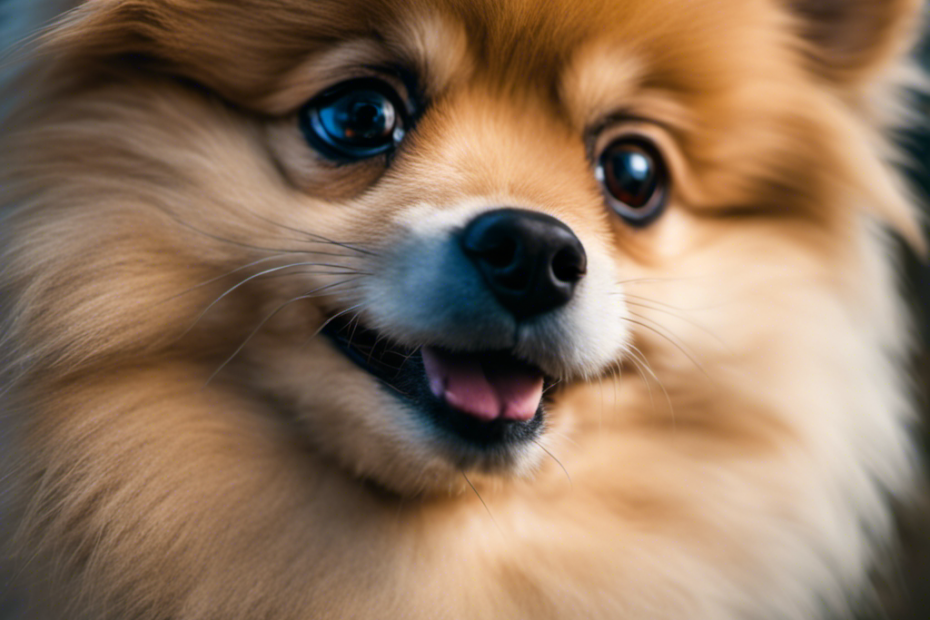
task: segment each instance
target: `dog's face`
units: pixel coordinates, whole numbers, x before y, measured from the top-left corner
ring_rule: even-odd
[[[868,75],[884,57],[911,2],[888,2],[873,31],[848,32],[831,49],[826,17],[774,0],[654,0],[407,2],[243,2],[151,0],[116,3],[99,0],[83,4],[51,39],[81,71],[54,88],[69,89],[69,101],[35,107],[51,129],[22,139],[41,141],[46,164],[63,186],[77,188],[82,206],[59,220],[56,243],[62,255],[80,255],[84,266],[57,287],[58,320],[73,326],[75,343],[102,328],[107,334],[80,361],[160,355],[199,359],[204,381],[244,384],[251,395],[272,400],[313,446],[354,473],[406,494],[459,487],[463,474],[505,478],[531,473],[559,428],[603,415],[596,407],[565,413],[547,406],[572,382],[609,383],[600,396],[610,398],[620,377],[620,409],[652,416],[647,373],[661,373],[662,390],[699,404],[713,391],[712,375],[736,349],[744,371],[753,366],[756,344],[809,333],[801,314],[817,297],[793,305],[778,295],[839,273],[864,212],[842,188],[861,186],[869,210],[908,232],[911,224],[885,171],[871,158],[856,118],[866,117]],[[94,228],[96,242],[63,224],[77,219]],[[68,333],[54,338],[66,358]],[[681,319],[700,312],[700,324]]]

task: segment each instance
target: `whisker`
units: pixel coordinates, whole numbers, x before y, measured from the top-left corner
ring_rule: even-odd
[[[248,209],[244,209],[256,218],[283,229],[291,231],[315,240],[314,242],[329,244],[334,245],[362,254],[373,256],[379,256],[379,254],[370,250],[364,248],[360,248],[350,243],[336,241],[319,234],[306,231],[277,222]]]
[[[296,269],[282,273],[271,274],[264,277],[265,281],[280,278],[292,277],[298,275],[333,276],[351,275],[368,276],[373,276],[371,272],[358,271],[346,269],[342,271],[323,271],[316,269]]]
[[[468,484],[474,492],[484,507],[487,513],[495,527],[503,536],[503,532],[494,518],[487,504],[465,473],[464,470],[459,470]]]
[[[273,260],[290,256],[290,252],[283,254],[278,254],[262,258],[239,267],[228,272],[205,281],[191,287],[165,300],[170,301],[203,287],[235,274],[251,267]]]
[[[343,310],[330,317],[304,342],[302,346],[306,346],[310,341],[316,337],[333,321],[339,317],[347,313],[360,308],[366,305],[365,303],[360,303]]]
[[[611,294],[620,294],[629,299],[635,299],[653,304],[658,307],[661,307],[677,311],[685,311],[685,312],[693,310],[693,309],[684,308],[639,295],[630,294],[626,292]]]
[[[410,353],[404,356],[404,360],[401,364],[401,366],[398,370],[402,369],[403,367],[410,359],[421,351],[423,345],[419,345],[413,349]]]
[[[199,234],[211,239],[235,246],[253,250],[292,254],[304,254],[313,252],[305,249],[293,249],[276,247],[268,247],[255,245],[229,239],[220,236],[203,230],[183,220],[167,209],[162,207],[156,207],[164,213],[177,224]]]
[[[622,379],[622,365],[619,360],[615,360],[611,367],[616,374],[616,377],[611,376],[611,380],[613,391],[613,407],[615,410],[619,402],[618,393],[618,384]]]
[[[670,310],[657,307],[648,304],[641,301],[632,301],[628,295],[626,300],[628,304],[661,313],[672,317],[682,321],[700,330],[714,339],[719,344],[723,347],[727,347],[724,341],[715,333],[710,330],[705,326],[692,319],[688,318]],[[648,302],[652,301],[644,298],[635,298]],[[650,302],[658,304],[660,302]]]
[[[616,285],[638,284],[655,283],[660,283],[664,284],[669,283],[678,283],[693,280],[697,278],[657,278],[653,277],[651,278],[638,278],[616,281]],[[608,294],[616,295],[623,295],[624,293],[620,291]]]
[[[397,387],[388,382],[382,381],[379,384],[385,386],[406,397],[411,397],[411,394],[403,391]]]
[[[557,379],[550,385],[543,390],[543,395],[547,394],[548,392],[552,390],[562,382],[562,379]]]
[[[348,343],[349,348],[353,347],[352,346],[352,342],[357,332],[359,326],[360,318],[361,311],[355,313],[354,318],[350,319],[349,324],[353,326],[351,332],[349,336]],[[372,348],[373,353],[374,348]]]
[[[628,322],[642,327],[649,330],[665,339],[674,346],[684,355],[704,374],[706,378],[712,381],[711,377],[700,363],[680,344],[671,337],[658,329],[643,322],[651,320],[644,316],[631,312],[629,313],[641,320],[626,318],[622,319]]]
[[[572,491],[574,487],[572,479],[567,469],[559,459],[555,457],[553,453],[544,446],[541,441],[533,438],[533,442],[537,445],[550,457],[555,461],[562,470],[566,476],[570,485]]]
[[[319,287],[297,297],[291,299],[283,303],[276,308],[260,322],[258,326],[251,331],[245,339],[230,356],[228,356],[216,370],[211,375],[204,384],[204,388],[235,358],[255,335],[261,330],[264,325],[286,307],[298,301],[316,297],[322,292],[359,279],[358,277],[339,282],[333,283]]]
[[[564,440],[569,442],[577,448],[581,447],[578,442],[572,439],[567,433],[560,431],[552,430],[548,430],[547,433],[550,437],[558,437]]]
[[[422,347],[418,346],[412,350],[409,354],[404,355],[399,353],[395,356],[403,358],[399,366],[387,363],[383,359],[378,362],[381,365],[400,374],[403,368],[410,359],[419,352]],[[379,342],[386,337],[382,335],[378,337],[373,345],[352,345],[350,340],[350,346],[363,353],[365,348],[369,350],[367,361],[369,365],[372,363],[373,355]],[[396,392],[406,395],[410,395],[387,383],[383,384],[393,388]]]
[[[722,302],[711,305],[704,305],[688,308],[677,306],[639,295],[633,295],[626,292],[614,292],[608,294],[615,295],[622,295],[627,298],[636,299],[644,302],[648,302],[657,306],[666,308],[672,310],[683,312],[692,312],[718,309],[728,304]]]
[[[640,362],[635,356],[632,351],[633,345],[631,345],[631,353],[630,360],[636,370],[642,379],[649,395],[651,407],[654,413],[658,413],[651,385],[644,371],[643,362]],[[638,352],[640,350],[634,349]],[[641,352],[638,353],[642,356]]]
[[[630,345],[631,351],[634,355],[638,355],[645,369],[655,381],[663,392],[668,405],[673,424],[673,429],[677,429],[677,418],[672,401],[668,392],[663,383],[652,368],[643,352],[634,345]],[[655,412],[655,405],[653,401],[653,409]],[[630,359],[636,360],[635,356]],[[650,389],[650,399],[651,397],[651,387]]]
[[[182,338],[193,329],[206,314],[221,301],[236,290],[243,286],[249,282],[265,275],[296,267],[307,266],[336,267],[341,267],[343,266],[326,263],[304,262],[300,262],[271,268],[252,275],[242,280],[228,289],[207,306],[198,316],[193,323],[181,336]],[[338,272],[334,275],[361,275],[345,266],[346,272]]]
[[[372,346],[371,346],[367,360],[367,364],[371,364],[373,354],[377,347],[380,342],[386,338],[386,334],[379,334]],[[404,361],[399,369],[397,368],[398,372],[401,369],[404,363],[409,360],[412,355],[412,352],[410,355],[404,356]]]

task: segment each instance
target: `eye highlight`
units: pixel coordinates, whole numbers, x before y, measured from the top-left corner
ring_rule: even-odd
[[[648,225],[660,215],[664,209],[668,192],[669,181],[667,168],[657,148],[649,140],[637,136],[620,138],[609,144],[602,152],[598,159],[595,174],[602,186],[608,203],[616,213],[631,225],[640,227]]]
[[[343,83],[309,101],[299,112],[300,127],[309,145],[326,157],[335,161],[350,162],[363,160],[394,151],[405,138],[408,119],[406,109],[398,93],[386,82],[372,78],[364,78]]]

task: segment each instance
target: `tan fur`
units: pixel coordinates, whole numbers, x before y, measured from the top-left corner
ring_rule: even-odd
[[[869,601],[868,571],[881,563],[891,533],[889,497],[906,499],[912,484],[908,397],[900,369],[908,328],[897,299],[885,230],[892,228],[920,246],[916,218],[884,161],[876,104],[896,98],[887,78],[914,28],[918,1],[657,0],[355,1],[86,0],[42,36],[3,95],[18,95],[0,135],[0,298],[2,541],[30,620],[176,619],[444,618],[809,619]],[[419,447],[417,430],[395,414],[387,394],[314,335],[326,315],[371,301],[389,282],[380,270],[411,232],[492,205],[514,205],[555,215],[574,229],[595,262],[616,274],[626,345],[610,366],[560,389],[542,445],[506,472],[468,471],[480,499],[453,465]],[[336,167],[310,152],[297,130],[296,109],[320,91],[387,61],[414,66],[432,104],[394,160]],[[618,134],[648,134],[664,151],[675,183],[669,211],[649,229],[631,230],[605,206],[588,157]],[[315,265],[254,278],[210,305],[243,279],[296,258]],[[329,294],[291,304],[261,323],[288,299],[330,284]],[[376,303],[359,308],[361,319],[388,329]],[[347,268],[377,275],[337,285]],[[233,363],[210,375],[261,324]],[[370,255],[320,241],[323,237],[370,249]]]

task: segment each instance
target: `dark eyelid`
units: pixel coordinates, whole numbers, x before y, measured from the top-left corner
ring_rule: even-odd
[[[594,150],[599,137],[606,130],[614,126],[632,123],[637,123],[657,126],[672,134],[673,132],[672,128],[662,121],[637,114],[630,111],[621,109],[611,113],[585,128],[584,133],[584,139],[587,157],[590,161],[594,162],[597,156]]]
[[[407,96],[403,98],[405,106],[405,111],[411,126],[421,114],[425,106],[424,95],[420,87],[416,72],[401,63],[387,63],[389,64],[365,65],[364,68],[376,75],[391,77],[403,84]]]

